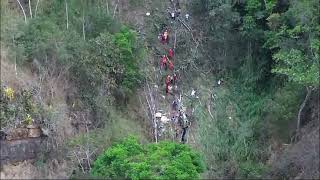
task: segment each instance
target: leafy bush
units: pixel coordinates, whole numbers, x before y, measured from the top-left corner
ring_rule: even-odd
[[[199,178],[199,173],[203,172],[204,168],[202,160],[199,154],[186,145],[163,141],[158,144],[154,144],[143,145],[139,144],[136,138],[130,137],[114,145],[97,158],[91,173],[95,176],[106,178],[110,178],[149,179],[192,179]]]
[[[99,7],[94,3],[86,1],[80,1],[70,0],[68,5],[69,11],[69,28],[66,29],[65,24],[61,22],[61,18],[65,18],[65,1],[60,1],[48,2],[44,4],[42,14],[36,18],[30,19],[26,25],[21,28],[22,32],[16,35],[16,46],[22,46],[24,54],[23,62],[29,65],[31,63],[35,64],[41,73],[53,75],[61,73],[61,71],[69,71],[68,76],[78,87],[78,95],[84,103],[92,109],[96,109],[95,103],[98,96],[101,96],[101,92],[105,92],[109,95],[117,91],[123,91],[126,97],[133,92],[139,83],[142,76],[138,66],[143,56],[143,49],[136,39],[136,34],[130,29],[122,25],[117,21],[112,19],[105,10]],[[46,8],[53,7],[53,11]],[[88,7],[83,9],[84,5]],[[110,101],[113,98],[109,96]]]
[[[2,87],[1,86],[0,95],[1,100],[0,105],[1,110],[0,119],[0,127],[4,129],[17,123],[20,123],[31,124],[33,119],[38,119],[40,118],[40,114],[38,112],[39,107],[32,97],[30,92],[26,90],[18,91],[16,92],[13,88],[9,87],[4,88]]]

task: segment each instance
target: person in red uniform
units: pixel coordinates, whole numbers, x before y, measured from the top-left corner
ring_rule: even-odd
[[[172,61],[169,61],[169,68],[172,72],[174,68],[173,62],[172,64]]]
[[[171,59],[172,59],[174,55],[174,50],[173,52],[172,48],[169,49],[168,57]]]
[[[166,70],[167,68],[167,59],[166,55],[163,55],[163,56],[160,62],[160,69],[163,69],[165,67]]]

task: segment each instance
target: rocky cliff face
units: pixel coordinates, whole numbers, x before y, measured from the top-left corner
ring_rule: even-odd
[[[40,153],[43,146],[46,142],[46,138],[38,137],[36,138],[29,138],[11,141],[3,140],[0,141],[0,164],[3,165],[8,163],[12,163],[30,159],[35,159],[39,153]]]

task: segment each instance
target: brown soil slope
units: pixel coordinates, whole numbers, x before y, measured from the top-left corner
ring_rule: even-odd
[[[316,92],[311,98],[305,110],[303,118],[305,126],[301,130],[301,136],[299,141],[288,146],[285,151],[276,158],[275,162],[272,163],[271,171],[267,175],[268,178],[277,179],[320,179],[320,174],[319,153],[320,155],[319,146],[319,135],[320,129],[319,124],[319,92]]]

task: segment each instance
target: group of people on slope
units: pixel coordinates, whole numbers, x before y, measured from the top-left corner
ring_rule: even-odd
[[[168,54],[169,55],[163,55],[163,56],[160,62],[160,69],[163,70],[163,69],[167,71],[169,68],[169,71],[165,79],[166,91],[166,95],[167,95],[173,90],[173,86],[175,86],[175,89],[177,89],[176,86],[177,79],[177,75],[174,70],[173,59],[174,53],[172,48],[170,48]]]
[[[167,70],[169,67],[169,70],[173,71],[174,70],[173,59],[173,51],[171,47],[169,50],[169,51],[168,55],[163,55],[160,61],[160,69],[163,70],[163,69]]]
[[[177,74],[175,73],[173,61],[174,55],[174,50],[173,48],[169,48],[168,53],[162,56],[160,60],[160,70],[164,70],[168,72],[168,73],[165,79],[166,93],[167,96],[171,91],[172,93],[173,88],[177,89],[176,85],[177,79]],[[159,35],[159,39],[162,44],[169,44],[169,32],[168,28],[164,28],[166,29]]]
[[[176,136],[181,135],[181,140],[182,142],[186,142],[186,136],[187,130],[190,125],[190,123],[188,120],[187,114],[182,106],[181,101],[176,97],[175,92],[177,90],[177,86],[178,76],[174,68],[174,63],[173,65],[175,55],[174,48],[169,48],[166,54],[161,56],[160,63],[160,68],[161,72],[163,70],[167,72],[165,79],[166,95],[172,94],[175,97],[172,106],[173,113],[170,119],[179,125],[176,127],[181,127],[176,129]],[[163,31],[159,34],[158,38],[160,42],[164,45],[168,45],[170,37],[169,36],[169,28],[165,27]],[[180,5],[178,0],[171,0],[170,0],[172,4],[175,1],[174,8],[173,12],[168,11],[170,15],[170,16],[173,20],[181,14],[181,10]],[[187,14],[186,19],[190,16]]]

